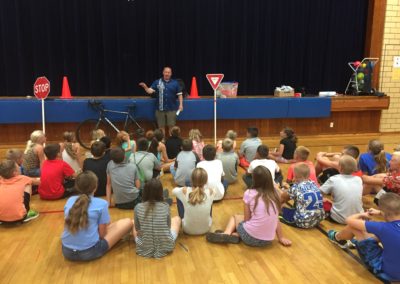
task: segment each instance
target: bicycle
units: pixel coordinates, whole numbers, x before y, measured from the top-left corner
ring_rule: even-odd
[[[92,108],[98,111],[98,118],[88,119],[81,122],[78,126],[76,130],[76,138],[79,143],[82,147],[86,149],[90,149],[91,143],[93,139],[93,134],[95,130],[102,129],[108,137],[112,132],[120,133],[120,129],[106,116],[107,113],[111,113],[125,115],[125,118],[123,128],[128,134],[132,135],[138,129],[143,129],[135,119],[131,113],[133,114],[136,106],[135,104],[129,105],[127,107],[128,111],[120,111],[105,109],[101,101],[93,100],[89,100],[88,103]]]

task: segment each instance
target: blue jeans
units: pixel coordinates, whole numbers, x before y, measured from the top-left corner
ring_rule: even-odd
[[[83,250],[75,250],[68,248],[63,245],[62,246],[62,252],[65,258],[71,261],[88,261],[96,259],[101,257],[108,251],[109,247],[109,246],[106,240],[102,239],[100,239],[93,247]]]

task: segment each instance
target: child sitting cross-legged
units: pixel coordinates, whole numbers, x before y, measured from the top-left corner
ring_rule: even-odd
[[[379,207],[380,210],[370,209],[366,212],[349,216],[346,220],[347,226],[339,232],[332,230],[328,231],[328,236],[331,241],[342,247],[346,247],[347,240],[351,240],[355,237],[355,244],[361,259],[377,277],[386,282],[391,282],[400,281],[400,258],[399,254],[400,250],[400,196],[394,193],[387,193],[380,198]],[[381,215],[385,221],[383,222],[370,221],[371,217]],[[380,242],[384,247],[379,245]]]
[[[294,153],[294,161],[295,163],[290,165],[288,169],[287,177],[287,181],[290,185],[293,181],[294,177],[294,168],[299,164],[304,164],[308,166],[309,168],[309,179],[313,181],[315,184],[319,186],[319,184],[316,175],[316,171],[313,162],[309,161],[308,158],[310,153],[309,149],[303,146],[298,146],[300,147],[297,147]]]
[[[344,155],[339,160],[339,174],[330,177],[320,188],[321,191],[326,194],[332,194],[333,200],[332,206],[328,201],[324,202],[324,210],[330,213],[329,220],[339,223],[344,224],[347,217],[354,214],[363,212],[362,201],[363,186],[362,179],[358,176],[351,175],[357,170],[357,163],[355,159],[348,155]]]
[[[61,159],[60,144],[49,144],[44,148],[44,152],[47,159],[43,163],[41,171],[40,180],[40,184],[38,190],[41,199],[52,200],[59,199],[67,197],[71,195],[75,192],[73,179],[76,177],[76,173],[71,167],[71,166]]]
[[[206,171],[208,176],[208,180],[207,187],[214,190],[215,193],[214,200],[218,201],[223,199],[227,188],[229,184],[223,179],[225,174],[223,170],[223,166],[221,161],[216,159],[216,148],[212,145],[206,145],[203,149],[203,156],[205,160],[198,163],[196,168],[202,168]]]
[[[134,212],[134,228],[133,233],[135,237],[136,247],[136,253],[141,256],[148,257],[160,258],[172,252],[175,246],[175,242],[178,236],[181,224],[181,219],[177,216],[171,218],[169,205],[164,200],[163,191],[163,187],[161,183],[158,179],[153,178],[145,184],[142,199],[144,201],[136,206]]]
[[[240,166],[247,169],[252,161],[253,161],[256,155],[257,149],[262,143],[262,141],[258,137],[259,133],[258,128],[254,127],[251,127],[247,128],[247,139],[243,141],[243,142],[240,147],[239,154],[240,162]]]
[[[171,165],[170,170],[174,178],[175,183],[179,186],[189,186],[191,183],[190,179],[192,172],[196,167],[197,164],[200,160],[196,153],[192,151],[192,141],[189,139],[184,139],[182,143],[182,150],[177,156],[175,163]]]
[[[30,209],[31,187],[32,181],[29,177],[21,175],[17,164],[11,160],[4,160],[0,162],[0,222],[4,223],[27,222],[39,216],[39,213]]]
[[[243,197],[244,203],[244,215],[236,215],[231,217],[225,229],[222,233],[217,231],[213,233],[208,233],[206,238],[209,242],[218,243],[237,243],[241,240],[247,245],[260,247],[269,245],[275,238],[275,234],[282,245],[287,246],[291,246],[291,240],[284,238],[278,216],[281,202],[278,194],[274,187],[273,179],[269,170],[262,166],[257,166],[253,172],[253,187],[245,192]]]
[[[128,218],[122,219],[110,224],[110,218],[107,201],[93,196],[97,188],[98,179],[94,173],[90,171],[85,171],[76,177],[76,185],[79,195],[69,198],[64,208],[65,218],[64,231],[62,235],[62,252],[65,258],[71,261],[90,261],[101,257],[123,237],[131,232],[133,225],[132,220]]]
[[[282,216],[281,218],[282,222],[287,224],[302,228],[312,228],[316,226],[324,219],[323,200],[323,196],[314,182],[310,178],[310,169],[308,165],[304,163],[298,163],[294,168],[294,183],[287,192],[285,191],[281,194],[282,204],[290,199],[294,200],[294,208],[282,207]]]
[[[115,206],[120,209],[134,209],[137,204],[141,202],[140,186],[140,182],[136,165],[125,160],[125,152],[120,146],[112,149],[110,153],[111,161],[108,163],[106,171],[107,175],[106,198],[110,206],[111,204],[111,196],[113,191]]]
[[[213,202],[213,195],[215,194],[213,190],[206,188],[207,180],[208,178],[207,173],[203,168],[198,168],[193,170],[191,177],[191,181],[192,187],[178,187],[173,189],[173,194],[176,194],[178,213],[182,221],[183,231],[187,234],[194,235],[198,235],[207,233],[211,227],[212,223],[211,210]]]
[[[238,173],[237,172],[237,168],[239,163],[239,159],[237,154],[233,151],[234,142],[231,139],[227,138],[223,140],[222,145],[223,152],[217,154],[217,159],[221,161],[223,166],[224,174],[225,172],[224,180],[226,180],[228,184],[232,184],[236,182]]]

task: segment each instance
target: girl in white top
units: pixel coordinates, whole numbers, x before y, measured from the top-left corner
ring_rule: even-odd
[[[72,132],[67,131],[62,134],[64,135],[63,136],[64,142],[60,144],[62,151],[62,159],[68,164],[69,164],[74,171],[77,172],[81,171],[82,166],[83,162],[80,156],[79,150],[80,148],[78,143],[76,143],[75,134]]]
[[[199,235],[207,233],[210,229],[212,224],[211,210],[213,202],[214,193],[212,189],[205,188],[208,178],[207,172],[203,168],[198,168],[193,170],[191,177],[192,187],[178,187],[173,189],[173,193],[177,198],[178,213],[182,221],[183,230],[186,234],[193,235]]]

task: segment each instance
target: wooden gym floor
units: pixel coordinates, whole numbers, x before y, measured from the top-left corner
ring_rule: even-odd
[[[292,247],[287,248],[280,245],[275,240],[272,246],[265,248],[253,248],[243,245],[218,245],[207,243],[204,236],[188,236],[180,233],[174,252],[161,260],[141,258],[135,254],[135,244],[132,239],[126,238],[119,243],[101,259],[87,263],[73,263],[63,259],[60,238],[63,228],[63,207],[66,200],[52,201],[42,201],[35,195],[30,206],[40,212],[39,218],[23,225],[12,227],[0,226],[0,283],[7,283],[333,283],[380,283],[365,268],[345,252],[328,241],[327,237],[317,229],[303,230],[283,225],[284,235],[293,241]],[[361,151],[365,151],[368,140],[379,137],[385,144],[385,149],[390,152],[400,141],[400,134],[369,135],[302,136],[298,144],[308,146],[312,152],[311,159],[319,151],[340,151],[343,145],[352,144],[359,146]],[[225,200],[213,206],[213,230],[223,228],[232,214],[243,212],[242,199],[244,185],[240,178],[237,183],[229,187]],[[133,216],[133,212],[110,208],[112,220]],[[165,174],[162,179],[165,188],[172,190],[174,184],[170,174]],[[278,136],[262,140],[273,149],[278,143]],[[331,228],[340,228],[340,225],[335,225],[327,221],[322,221],[321,228],[326,231]],[[365,208],[372,206],[372,196],[364,197]],[[171,208],[172,216],[178,215],[175,204]],[[281,165],[285,175],[287,166]],[[239,177],[244,173],[240,168]],[[3,144],[2,149],[8,148]]]

